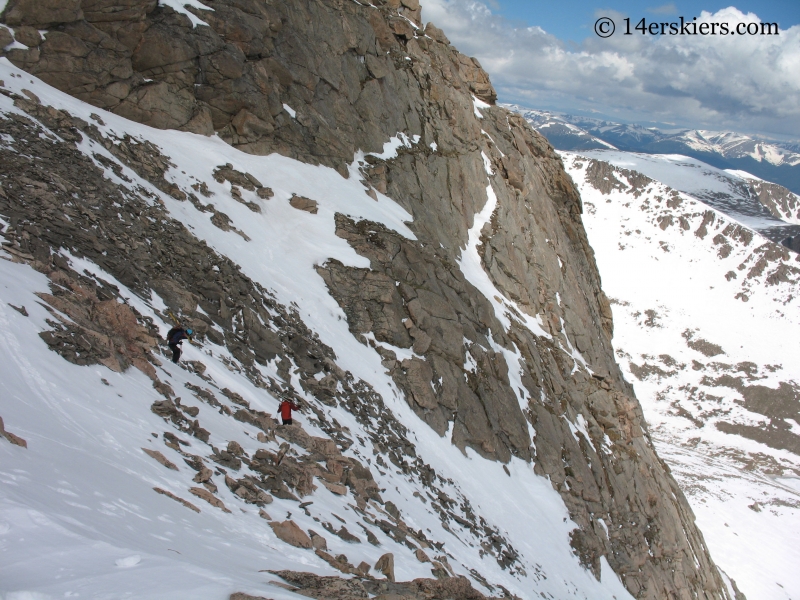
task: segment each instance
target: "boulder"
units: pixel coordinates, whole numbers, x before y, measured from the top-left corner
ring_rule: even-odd
[[[238,457],[246,456],[245,452],[241,445],[237,442],[232,440],[228,442],[227,449],[228,452]]]
[[[158,487],[154,487],[153,490],[162,495],[164,495],[178,502],[184,506],[198,513],[201,512],[199,508],[193,504],[178,496],[168,491]]]
[[[312,530],[309,530],[310,540],[311,538],[313,548],[316,550],[327,550],[327,542],[325,538]]]
[[[376,563],[374,569],[382,573],[389,581],[395,581],[394,562],[394,558],[393,553],[387,553],[382,555]]]
[[[36,28],[28,26],[20,26],[14,30],[14,37],[16,41],[26,46],[33,48],[37,47],[42,43],[42,38],[39,32]]]
[[[189,491],[194,495],[204,500],[213,506],[220,508],[223,512],[228,513],[232,512],[224,505],[222,501],[206,489],[197,487],[192,487]]]
[[[11,33],[7,28],[0,26],[0,50],[4,48],[10,44],[14,41],[14,39]]]
[[[425,552],[421,549],[417,549],[414,553],[417,560],[424,563],[425,562],[431,562],[431,560]]]
[[[347,494],[347,487],[343,485],[328,482],[324,480],[320,480],[323,486],[333,493],[337,495],[343,496]]]
[[[293,195],[290,200],[290,205],[298,210],[302,210],[308,212],[312,214],[317,214],[318,210],[318,202],[314,200],[301,196],[297,195]]]
[[[161,452],[145,448],[141,450],[153,458],[158,462],[167,468],[173,470],[179,470],[177,466],[166,458]]]
[[[282,522],[271,521],[269,524],[276,536],[281,540],[290,545],[301,548],[309,549],[314,547],[312,540],[293,520],[287,520]]]

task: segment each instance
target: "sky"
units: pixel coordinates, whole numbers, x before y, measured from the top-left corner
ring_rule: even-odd
[[[462,53],[477,57],[490,76],[502,102],[513,102],[527,107],[589,115],[620,121],[674,127],[737,131],[782,140],[800,140],[800,2],[792,0],[741,0],[735,5],[720,0],[702,0],[639,2],[620,0],[596,2],[576,0],[423,0],[423,20],[435,22]],[[755,29],[759,23],[779,23],[778,35],[643,35],[633,28],[643,19],[648,23],[680,23],[681,16],[688,21],[733,30],[739,24]],[[603,16],[612,19],[617,27],[614,34],[603,39],[594,32],[595,21]],[[626,16],[630,21],[631,35],[624,35]]]
[[[680,1],[668,2],[656,0],[651,2],[636,0],[619,0],[611,2],[594,2],[582,0],[565,0],[557,2],[538,0],[491,0],[486,3],[494,13],[524,26],[538,26],[562,40],[579,41],[595,34],[592,29],[598,13],[622,13],[636,21],[642,18],[670,21],[679,16],[690,17],[698,16],[702,11],[714,13],[721,9],[731,6],[731,2],[723,0],[707,1]],[[751,0],[734,4],[743,13],[756,13],[764,22],[777,22],[783,30],[800,23],[800,2],[793,0]]]

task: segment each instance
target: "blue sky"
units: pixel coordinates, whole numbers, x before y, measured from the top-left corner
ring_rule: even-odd
[[[523,23],[527,26],[538,26],[562,40],[579,42],[594,34],[592,28],[596,19],[610,10],[622,13],[632,19],[663,20],[681,16],[689,18],[699,15],[702,10],[714,13],[733,4],[729,1],[660,1],[646,2],[627,0],[614,0],[607,2],[595,2],[579,0],[492,0],[487,3],[494,12],[514,22]],[[732,3],[743,12],[753,12],[766,22],[778,22],[782,29],[787,29],[791,26],[800,24],[800,0],[749,0]]]
[[[423,20],[437,24],[461,52],[477,58],[489,74],[501,102],[513,102],[522,106],[666,127],[737,131],[775,139],[800,140],[800,0],[741,0],[734,4],[717,0],[646,1],[610,0],[601,3],[576,0],[422,0]],[[646,35],[621,35],[625,15],[634,23],[644,17],[649,22],[676,22],[679,17],[729,25],[776,22],[780,25],[779,35]],[[617,33],[605,40],[594,35],[593,24],[599,16],[612,17],[618,25]]]

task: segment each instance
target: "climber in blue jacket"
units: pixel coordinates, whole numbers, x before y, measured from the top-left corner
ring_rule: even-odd
[[[181,355],[181,344],[184,339],[189,339],[191,343],[191,336],[194,331],[190,328],[184,329],[181,327],[173,327],[167,334],[168,347],[172,350],[172,362],[177,363]]]

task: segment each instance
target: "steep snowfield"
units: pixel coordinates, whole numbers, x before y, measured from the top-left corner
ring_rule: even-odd
[[[582,155],[608,162],[618,167],[636,171],[663,183],[721,211],[751,229],[764,230],[775,227],[785,227],[790,224],[800,224],[800,219],[791,213],[783,215],[783,220],[773,216],[751,191],[747,183],[758,178],[740,172],[718,169],[699,160],[685,156],[672,154],[662,155],[600,150],[580,152]]]
[[[797,545],[800,529],[800,314],[798,258],[686,194],[673,191],[658,181],[643,183],[634,173],[598,163],[578,154],[562,152],[564,164],[580,190],[584,205],[584,222],[614,314],[614,347],[627,378],[634,383],[659,454],[669,465],[688,498],[716,563],[750,599],[800,598],[800,550]],[[690,191],[715,180],[696,176],[700,171],[691,159],[594,151],[589,155],[657,178],[661,176],[674,187]]]
[[[280,600],[298,596],[268,583],[277,578],[261,570],[292,569],[332,575],[339,573],[312,552],[280,542],[256,509],[219,484],[218,496],[230,513],[189,494],[195,472],[158,435],[171,427],[149,407],[161,397],[146,376],[134,369],[118,374],[100,366],[77,367],[50,350],[39,336],[53,315],[36,294],[50,291],[47,278],[0,250],[0,412],[7,430],[27,440],[27,450],[0,440],[0,591],[7,600],[65,597],[102,598],[223,598],[237,589]],[[427,551],[447,559],[456,573],[470,576],[470,570],[522,597],[630,598],[604,560],[601,583],[580,566],[569,545],[570,522],[564,503],[546,478],[536,476],[528,463],[515,459],[505,469],[468,451],[467,457],[415,416],[383,367],[378,352],[353,338],[341,311],[313,267],[332,257],[355,267],[369,264],[334,233],[334,212],[377,221],[411,238],[406,212],[384,195],[373,201],[359,181],[357,169],[362,156],[355,156],[350,178],[277,155],[261,157],[240,153],[216,138],[147,128],[80,103],[0,60],[0,78],[5,88],[96,123],[103,135],[117,139],[127,135],[154,143],[174,163],[166,177],[187,192],[192,184],[206,183],[216,208],[229,216],[236,231],[222,231],[210,222],[211,216],[158,190],[115,159],[99,144],[85,137],[80,149],[101,166],[97,155],[120,169],[106,168],[106,177],[132,190],[146,189],[199,238],[240,266],[245,274],[274,293],[279,303],[295,307],[306,324],[338,354],[340,366],[372,385],[398,420],[407,427],[418,454],[436,470],[449,497],[465,500],[519,552],[521,569],[505,570],[456,522],[446,530],[419,480],[377,460],[356,418],[342,407],[318,406],[357,442],[344,453],[370,465],[385,500],[392,500],[408,523],[445,547]],[[319,484],[304,511],[294,501],[277,498],[264,508],[275,521],[289,519],[326,535],[330,555],[345,554],[352,564],[374,564],[383,553],[393,552],[398,581],[431,576],[431,564],[418,561],[411,549],[372,527],[380,547],[365,542],[362,518],[351,495],[335,495]],[[232,390],[256,408],[273,414],[278,401],[234,369],[235,361],[225,348],[208,342],[187,347],[182,365],[173,365],[162,355],[158,375],[178,390],[188,385]],[[223,410],[195,400],[185,391],[184,397],[199,410],[198,419],[211,434],[208,446],[192,437],[186,451],[208,457],[211,448],[236,440],[250,456],[260,447],[276,453],[280,441],[259,442],[257,428],[231,418]],[[163,315],[164,303],[155,293],[141,299],[93,263],[62,253],[76,271],[118,287],[122,298],[165,332],[171,324]],[[212,170],[227,163],[254,176],[276,194],[267,201],[244,189],[243,200],[259,204],[258,215],[232,196],[230,183],[214,181]],[[319,522],[342,522],[363,542],[355,545],[323,532]],[[320,202],[317,215],[294,208],[287,202],[294,193]],[[178,469],[168,470],[140,449],[160,450]],[[308,434],[326,437],[307,412],[298,418]],[[414,141],[399,133],[384,149],[388,154]],[[22,114],[8,97],[0,95],[0,113]],[[159,488],[198,507],[199,513],[153,489]],[[370,503],[365,513],[379,520],[381,509]],[[263,376],[278,377],[276,364],[270,363]],[[206,370],[187,369],[187,361],[200,361]],[[308,404],[318,402],[294,386]],[[13,138],[0,142],[13,150]],[[27,317],[10,305],[27,310]]]

